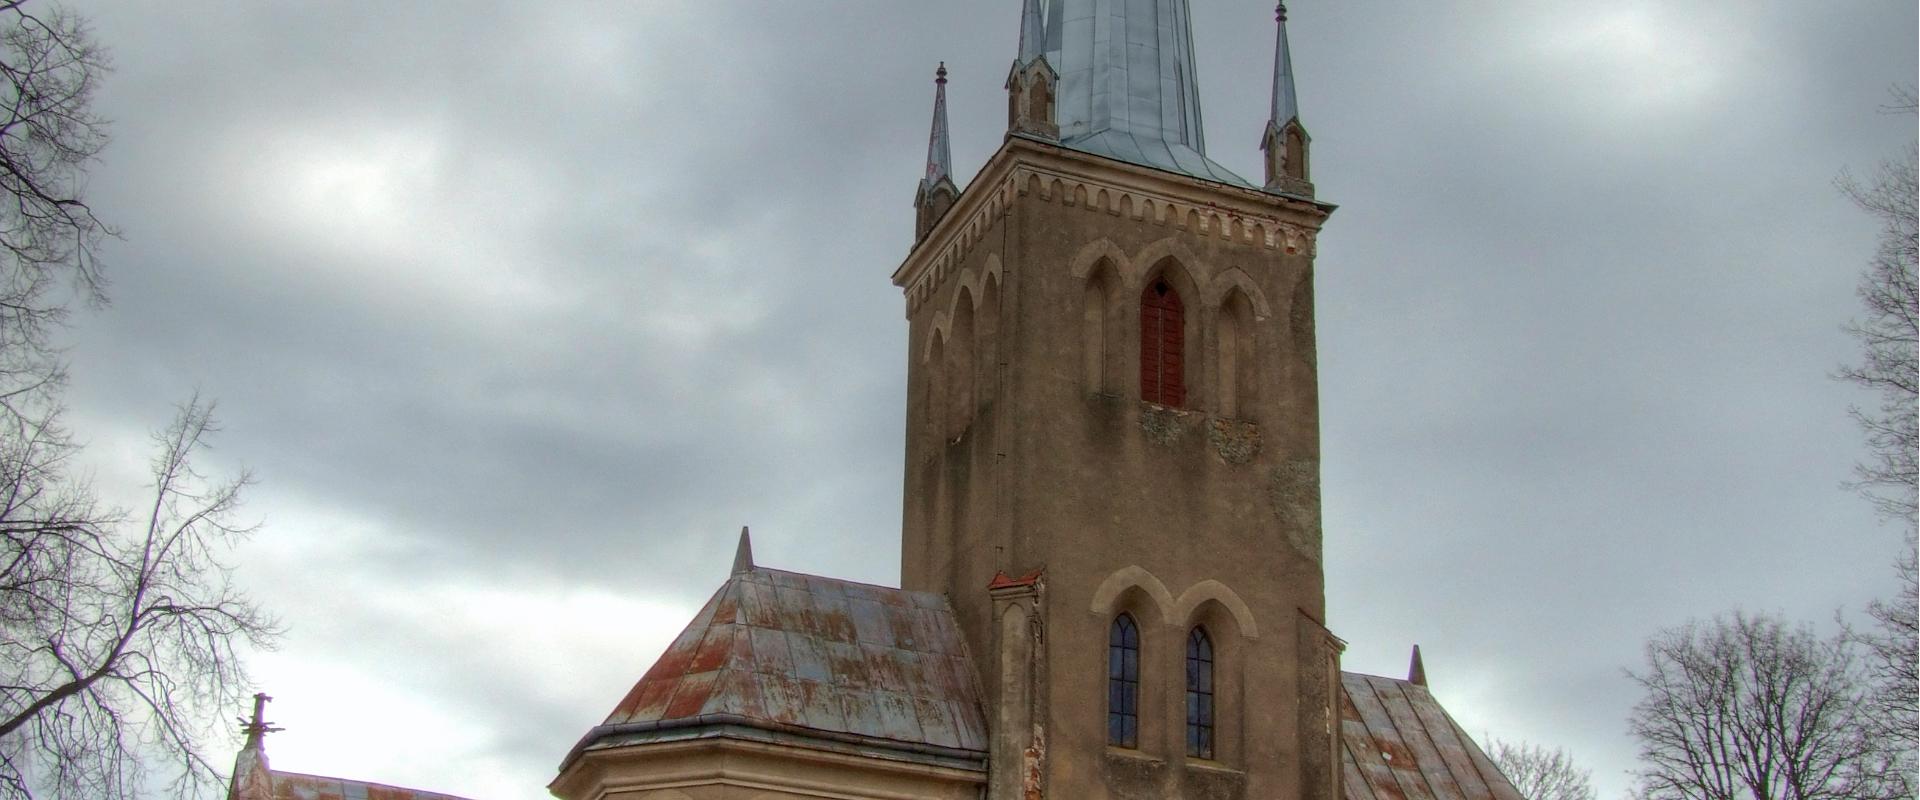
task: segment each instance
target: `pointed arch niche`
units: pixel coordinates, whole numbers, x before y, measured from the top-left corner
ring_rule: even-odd
[[[1117,296],[1118,275],[1112,263],[1102,258],[1091,270],[1083,290],[1081,344],[1083,385],[1089,393],[1118,394],[1118,379],[1121,372],[1114,300]]]
[[[964,284],[959,290],[951,322],[949,339],[945,344],[945,356],[940,369],[945,382],[944,395],[940,400],[945,406],[943,436],[950,441],[959,437],[970,421],[974,410],[975,384],[975,357],[978,344],[975,327],[975,304],[972,292]]]
[[[1258,388],[1260,381],[1254,306],[1245,293],[1236,288],[1228,292],[1219,307],[1216,319],[1217,384],[1215,388],[1219,412],[1224,418],[1252,419],[1259,406]]]

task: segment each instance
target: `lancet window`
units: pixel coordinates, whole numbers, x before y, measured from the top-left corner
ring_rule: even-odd
[[[1197,627],[1191,631],[1187,641],[1186,666],[1187,751],[1189,757],[1214,759],[1214,651],[1210,639],[1203,628]]]
[[[1139,664],[1140,640],[1138,627],[1130,615],[1122,614],[1115,618],[1110,629],[1108,669],[1108,745],[1135,749],[1138,745]]]

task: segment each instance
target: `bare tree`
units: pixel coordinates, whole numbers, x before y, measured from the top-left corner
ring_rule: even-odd
[[[1636,795],[1647,800],[1876,800],[1908,796],[1908,787],[1892,764],[1900,755],[1876,737],[1862,703],[1870,690],[1853,654],[1853,641],[1845,634],[1822,640],[1807,626],[1791,627],[1774,616],[1737,614],[1664,631],[1647,643],[1645,670],[1628,674],[1646,691],[1630,716],[1630,730],[1639,741],[1640,767],[1636,774]]]
[[[1871,411],[1855,407],[1851,412],[1864,431],[1871,451],[1870,459],[1857,467],[1858,487],[1870,495],[1885,515],[1914,522],[1920,474],[1916,472],[1916,452],[1920,450],[1920,433],[1916,433],[1916,399],[1920,397],[1920,362],[1916,358],[1920,329],[1920,292],[1916,292],[1916,262],[1920,260],[1920,226],[1916,219],[1916,151],[1911,147],[1899,158],[1882,163],[1869,184],[1843,174],[1836,184],[1849,199],[1883,223],[1879,246],[1857,289],[1868,315],[1847,328],[1860,342],[1864,352],[1862,362],[1842,367],[1838,376],[1881,394],[1879,407]],[[1912,114],[1917,106],[1913,86],[1896,89],[1896,102],[1887,110]]]
[[[103,50],[94,43],[82,19],[57,7],[38,14],[22,0],[0,0],[0,413],[46,420],[65,372],[49,338],[65,319],[70,298],[104,304],[104,279],[96,254],[101,240],[114,232],[97,218],[83,198],[84,169],[107,144],[106,124],[91,108],[91,99],[108,64]]]
[[[1513,743],[1492,738],[1489,742],[1491,759],[1526,800],[1594,800],[1596,795],[1591,783],[1591,770],[1576,767],[1569,753],[1563,749],[1552,749],[1525,742]]]
[[[155,436],[151,504],[135,513],[102,512],[86,487],[71,480],[62,467],[73,449],[55,430],[26,431],[4,457],[0,504],[0,797],[120,798],[136,795],[149,782],[166,780],[182,795],[219,785],[217,770],[200,749],[210,724],[244,701],[245,675],[237,650],[244,645],[271,646],[276,625],[234,587],[219,554],[252,531],[233,520],[247,476],[214,482],[195,470],[194,458],[215,430],[211,405],[194,401],[181,408],[172,425]]]
[[[1844,174],[1837,183],[1847,198],[1882,222],[1879,245],[1857,288],[1867,314],[1846,328],[1862,344],[1863,360],[1840,369],[1839,376],[1880,394],[1879,406],[1870,412],[1857,407],[1850,410],[1865,435],[1871,455],[1857,467],[1854,487],[1871,499],[1884,516],[1905,521],[1906,548],[1895,565],[1902,587],[1892,601],[1877,601],[1868,608],[1876,629],[1860,634],[1874,688],[1869,700],[1878,735],[1899,745],[1909,754],[1920,748],[1920,630],[1915,611],[1920,608],[1920,571],[1915,567],[1920,544],[1916,539],[1916,499],[1920,497],[1920,485],[1916,485],[1916,457],[1920,455],[1920,434],[1915,426],[1920,409],[1920,286],[1915,269],[1920,259],[1920,221],[1915,213],[1920,176],[1915,147],[1909,147],[1902,157],[1882,163],[1869,184]],[[1885,111],[1912,115],[1917,106],[1914,86],[1896,87],[1895,100]],[[1915,780],[1912,757],[1898,767],[1910,784]]]
[[[242,701],[245,679],[238,650],[271,644],[276,626],[233,586],[220,554],[251,531],[233,520],[247,476],[216,482],[195,471],[194,458],[214,429],[211,405],[191,400],[156,441],[150,501],[136,512],[107,509],[69,466],[77,448],[60,423],[65,367],[53,342],[73,302],[105,303],[98,247],[112,233],[83,199],[85,170],[107,144],[107,127],[90,104],[108,61],[81,18],[59,7],[0,0],[0,798],[117,798],[135,796],[165,781],[181,796],[220,786],[216,770],[201,751],[209,727]]]

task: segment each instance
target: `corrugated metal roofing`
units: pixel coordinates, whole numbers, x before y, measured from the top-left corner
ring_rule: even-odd
[[[626,731],[726,725],[805,735],[809,733],[865,745],[933,748],[946,754],[985,754],[988,736],[968,653],[945,597],[751,566],[733,575],[581,747],[612,746],[607,738]]]
[[[387,786],[373,783],[328,777],[276,771],[272,772],[275,800],[465,800],[451,795]]]
[[[1345,800],[1525,800],[1423,685],[1395,679],[1342,672],[1342,699],[1343,781]]]

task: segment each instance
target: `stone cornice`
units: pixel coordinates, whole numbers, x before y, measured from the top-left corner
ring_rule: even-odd
[[[1316,235],[1335,206],[1217,183],[1121,162],[1014,135],[993,156],[940,221],[910,253],[891,278],[905,292],[910,315],[974,249],[996,218],[1004,215],[1021,195],[1188,232],[1293,253],[1313,254]]]

